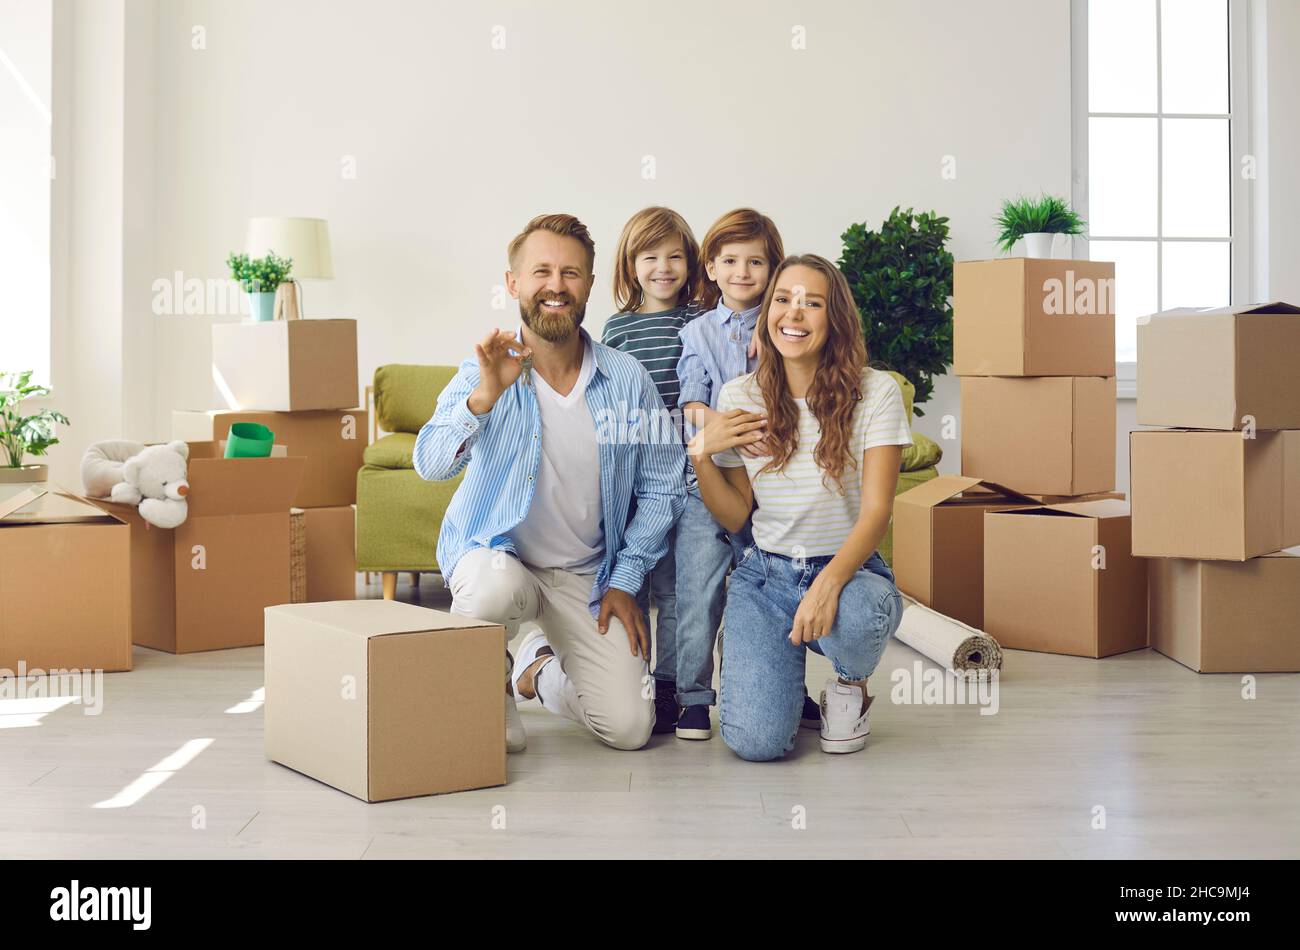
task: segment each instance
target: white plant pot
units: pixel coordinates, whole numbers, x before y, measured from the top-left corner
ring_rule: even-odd
[[[1022,237],[1025,255],[1027,258],[1040,259],[1055,259],[1055,238],[1060,237],[1067,238],[1067,248],[1069,235],[1047,232],[1026,233]]]

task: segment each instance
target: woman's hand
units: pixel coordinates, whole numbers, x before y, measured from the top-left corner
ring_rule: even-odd
[[[718,415],[691,439],[687,449],[693,460],[713,455],[728,449],[760,443],[765,437],[766,417],[762,414],[736,409]]]
[[[814,580],[801,600],[796,612],[789,639],[797,646],[817,640],[831,632],[837,614],[839,597],[845,584],[823,570]]]

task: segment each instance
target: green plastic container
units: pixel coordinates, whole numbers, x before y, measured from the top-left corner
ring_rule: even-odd
[[[226,441],[225,458],[262,458],[270,456],[275,434],[267,427],[259,423],[239,422],[231,425]]]

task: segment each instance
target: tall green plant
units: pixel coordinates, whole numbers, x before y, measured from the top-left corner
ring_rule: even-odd
[[[33,370],[16,372],[0,372],[0,446],[6,454],[6,467],[19,468],[26,454],[41,456],[59,441],[54,435],[54,424],[70,425],[67,416],[56,410],[45,408],[25,417],[20,411],[21,404],[29,398],[47,396],[50,392],[48,387],[30,383]]]
[[[842,234],[843,248],[838,266],[847,279],[860,312],[871,364],[895,371],[907,378],[915,387],[914,412],[918,417],[925,414],[918,406],[932,396],[934,376],[944,375],[952,359],[952,291],[953,257],[945,247],[949,236],[948,219],[929,212],[917,214],[910,208],[905,211],[895,208],[878,231],[869,230],[865,224],[853,224]]]

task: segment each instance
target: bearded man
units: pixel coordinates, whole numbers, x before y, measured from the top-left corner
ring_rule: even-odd
[[[524,624],[530,628],[513,657],[507,650],[505,694],[508,751],[521,751],[527,742],[515,699],[539,699],[543,708],[580,723],[611,748],[636,749],[646,744],[654,723],[654,691],[648,675],[649,635],[635,600],[645,578],[667,550],[667,536],[684,504],[684,449],[676,439],[649,439],[621,424],[614,439],[597,420],[660,419],[665,411],[652,379],[635,358],[594,341],[581,326],[594,279],[594,244],[584,224],[569,214],[534,217],[508,247],[507,289],[520,303],[522,325],[517,332],[491,330],[440,395],[434,415],[417,436],[413,466],[424,479],[443,480],[466,470],[441,526],[436,555],[453,597],[452,612],[504,625],[512,641]]]

